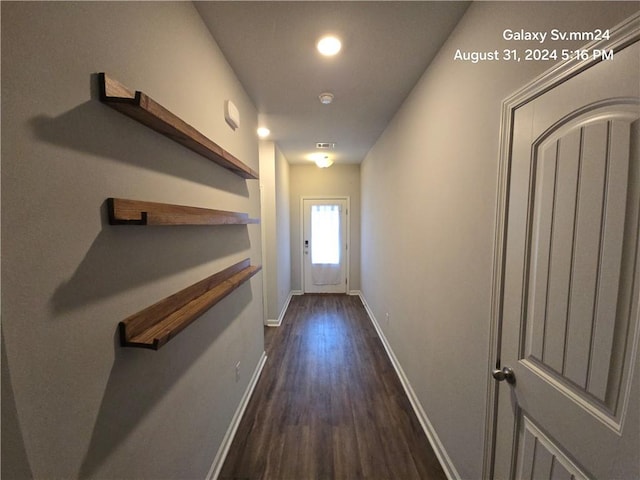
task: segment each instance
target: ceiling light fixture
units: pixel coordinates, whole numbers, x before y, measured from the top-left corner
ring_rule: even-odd
[[[328,156],[323,157],[325,158],[320,158],[315,161],[316,165],[320,168],[326,168],[330,167],[333,163],[333,160],[329,159]]]
[[[318,152],[310,154],[307,158],[315,162],[319,168],[327,168],[333,164],[333,160],[326,154]]]
[[[333,102],[334,96],[332,93],[326,92],[325,93],[321,93],[318,98],[322,104],[328,105],[329,104]]]
[[[269,136],[270,132],[270,131],[268,128],[264,127],[260,127],[257,129],[257,133],[260,138],[265,138]]]
[[[319,40],[317,44],[317,48],[320,53],[325,56],[333,56],[337,54],[341,49],[341,41],[337,38],[333,36],[325,36]]]

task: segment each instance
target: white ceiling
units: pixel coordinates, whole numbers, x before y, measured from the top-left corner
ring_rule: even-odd
[[[195,3],[197,9],[258,110],[260,123],[271,130],[270,138],[276,142],[291,163],[309,162],[305,157],[315,151],[315,142],[336,142],[336,148],[331,154],[338,163],[360,163],[380,135],[464,13],[470,2],[446,1],[389,1],[377,2],[347,1],[335,2],[321,1],[275,2],[213,1]],[[342,50],[336,57],[322,57],[314,47],[318,39],[326,33],[336,34],[343,42]],[[317,96],[324,91],[332,92],[336,98],[331,105],[322,105]]]

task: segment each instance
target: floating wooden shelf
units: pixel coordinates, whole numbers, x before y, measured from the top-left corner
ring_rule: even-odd
[[[249,258],[240,262],[194,284],[125,319],[119,323],[121,346],[144,348],[157,350],[169,341],[206,311],[217,303],[262,269],[260,266],[251,266]]]
[[[246,179],[258,179],[258,173],[171,112],[142,92],[138,91],[134,92],[108,76],[104,73],[99,73],[100,89],[100,100],[111,107],[177,142],[208,159]]]
[[[259,219],[249,218],[248,214],[242,213],[194,207],[142,201],[116,198],[108,198],[107,202],[110,225],[216,225],[249,224],[259,223]]]

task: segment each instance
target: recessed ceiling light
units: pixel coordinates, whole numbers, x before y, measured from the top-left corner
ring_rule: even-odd
[[[318,51],[323,55],[327,56],[331,56],[336,55],[340,51],[341,47],[341,41],[337,38],[333,36],[325,36],[318,41],[317,46]]]
[[[257,133],[260,138],[265,138],[269,136],[270,132],[271,131],[267,128],[265,127],[261,127],[257,129]]]
[[[334,96],[332,93],[326,92],[325,93],[321,93],[318,97],[321,103],[326,105],[332,103]]]

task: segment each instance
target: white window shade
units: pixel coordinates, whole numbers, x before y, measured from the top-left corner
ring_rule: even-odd
[[[328,264],[335,265],[340,263],[340,214],[338,205],[322,205],[320,206],[312,206],[311,213],[312,233],[311,246],[312,264]]]

